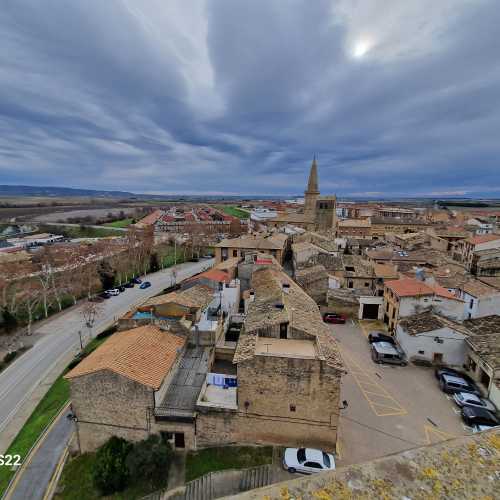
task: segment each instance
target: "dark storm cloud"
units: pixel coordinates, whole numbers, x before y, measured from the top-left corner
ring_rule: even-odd
[[[46,184],[154,192],[299,193],[303,188],[312,153],[319,155],[321,191],[348,195],[368,193],[401,194],[460,193],[494,196],[500,194],[499,154],[500,102],[500,65],[496,35],[500,14],[494,1],[466,0],[348,1],[219,0],[180,2],[116,0],[46,1],[5,1],[0,14],[0,183]]]

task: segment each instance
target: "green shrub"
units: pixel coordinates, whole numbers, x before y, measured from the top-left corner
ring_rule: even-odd
[[[105,338],[111,335],[117,331],[117,326],[113,325],[97,335],[96,334],[96,338],[100,339]]]
[[[134,444],[126,460],[127,467],[131,478],[137,481],[147,480],[152,483],[159,483],[166,484],[168,476],[168,472],[172,458],[172,450],[169,443],[162,440],[159,435],[150,435],[147,439]]]
[[[96,454],[96,460],[92,468],[92,479],[95,488],[100,491],[102,495],[107,495],[121,491],[126,488],[129,478],[129,472],[126,463],[127,456],[132,447],[132,445],[124,439],[113,436],[102,446],[98,450]]]
[[[17,351],[10,351],[12,352],[8,352],[4,357],[4,362],[7,363],[8,363],[14,359],[17,355],[18,354]]]

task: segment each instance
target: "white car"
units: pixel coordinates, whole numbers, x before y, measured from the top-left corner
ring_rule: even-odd
[[[113,289],[110,289],[105,292],[109,294],[109,295],[116,296],[120,294],[120,293],[119,289],[115,289],[117,288]]]
[[[320,450],[308,448],[287,448],[284,453],[283,462],[283,467],[291,473],[298,472],[309,474],[325,471],[335,470],[335,460],[333,455],[324,452]]]
[[[456,404],[460,407],[468,406],[486,409],[490,411],[495,414],[497,410],[491,401],[477,396],[475,394],[463,392],[458,392],[453,395],[453,398]]]

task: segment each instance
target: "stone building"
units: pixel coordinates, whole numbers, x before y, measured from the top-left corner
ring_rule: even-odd
[[[252,254],[256,252],[270,254],[282,265],[288,245],[288,236],[282,233],[276,233],[267,235],[247,235],[236,238],[225,239],[218,243],[214,246],[216,262],[218,264],[231,258],[244,258],[246,254]]]
[[[455,321],[459,321],[463,320],[464,314],[464,302],[446,289],[434,283],[427,283],[418,279],[410,278],[401,278],[403,279],[392,280],[385,283],[384,292],[384,321],[388,326],[389,331],[395,332],[400,318],[409,316],[431,310],[437,313]]]
[[[290,212],[278,215],[278,217],[266,221],[267,227],[283,227],[287,225],[293,225],[311,231],[329,231],[335,234],[337,226],[337,203],[336,196],[320,196],[316,158],[314,158],[310,169],[307,188],[304,193],[304,209],[303,213],[297,212]]]
[[[270,266],[255,271],[252,277],[252,291],[250,295],[247,315],[236,349],[233,362],[236,366],[237,387],[232,400],[223,395],[200,393],[197,422],[197,444],[206,446],[223,443],[240,442],[315,447],[327,450],[335,450],[339,413],[340,380],[343,367],[338,349],[328,328],[322,321],[317,305],[300,287],[283,272]]]
[[[115,333],[97,349],[83,360],[64,377],[70,381],[71,407],[75,417],[78,445],[81,452],[94,451],[113,435],[136,441],[144,439],[151,433],[151,410],[160,403],[182,357],[186,344],[186,339],[162,330],[155,326],[150,325]]]

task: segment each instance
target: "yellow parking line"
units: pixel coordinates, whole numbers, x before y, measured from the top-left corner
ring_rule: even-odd
[[[428,445],[457,437],[457,436],[437,429],[428,425],[424,425],[425,443]],[[433,435],[435,438],[433,442],[432,438]]]
[[[402,416],[407,415],[407,410],[391,395],[387,389],[372,379],[372,375],[363,370],[359,364],[342,350],[342,356],[350,368],[350,372],[363,395],[364,396],[373,412],[378,416],[392,416],[397,415]],[[389,405],[384,402],[377,401],[377,398],[386,400],[394,406]],[[362,377],[370,378],[369,382],[362,380]],[[364,387],[364,385],[371,385],[370,390]],[[389,412],[382,410],[384,409],[394,410]],[[377,388],[377,392],[374,392],[373,388]],[[351,369],[353,365],[356,369]]]

